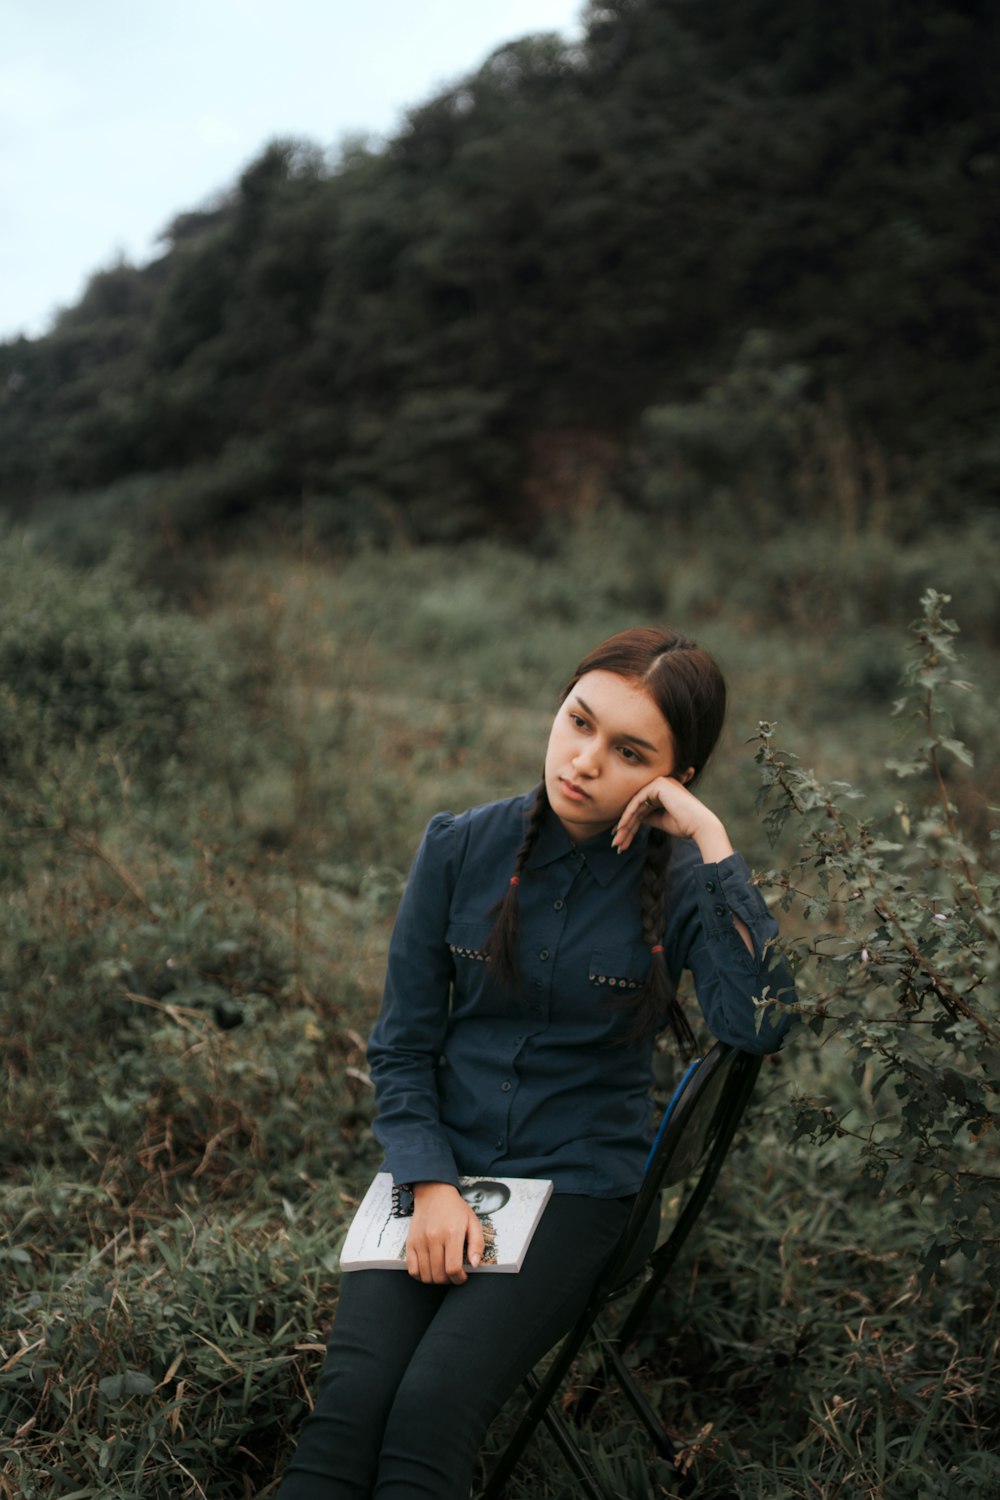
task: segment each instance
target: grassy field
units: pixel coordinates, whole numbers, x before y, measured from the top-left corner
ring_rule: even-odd
[[[272,1491],[313,1385],[337,1298],[336,1245],[375,1162],[363,1041],[377,1008],[385,946],[408,861],[427,816],[529,787],[538,777],[553,702],[577,659],[609,631],[649,618],[687,627],[722,659],[733,690],[728,734],[703,791],[761,874],[819,866],[817,835],[841,816],[802,801],[773,847],[754,807],[761,774],[750,741],[760,720],[820,783],[851,782],[869,826],[906,844],[890,879],[899,898],[936,838],[933,881],[964,859],[987,897],[988,833],[998,796],[995,692],[956,690],[954,739],[970,747],[975,765],[941,752],[962,844],[930,817],[934,776],[904,778],[884,762],[905,755],[907,716],[891,718],[923,590],[950,591],[970,681],[995,684],[1000,615],[983,552],[996,541],[988,520],[906,544],[820,526],[756,540],[606,511],[530,550],[495,543],[337,557],[290,545],[175,563],[186,606],[175,610],[124,554],[79,575],[28,536],[6,536],[0,566],[0,757],[4,772],[2,991],[0,1494],[17,1497],[243,1500]],[[851,913],[792,901],[783,923],[800,956],[808,1023],[764,1070],[747,1131],[639,1354],[648,1388],[680,1439],[698,1451],[705,1500],[1000,1497],[995,1194],[959,1212],[943,1159],[967,1177],[998,1177],[996,1120],[974,1091],[996,1089],[996,1046],[982,1029],[931,1011],[883,1092],[885,1013],[868,994],[835,1025],[815,1010],[862,992],[815,962],[817,925],[845,937]],[[642,1494],[646,1458],[630,1426],[606,1417],[589,1438],[611,1494]],[[995,966],[952,953],[934,962],[1000,1036]],[[512,1487],[512,1497],[565,1497],[575,1492],[541,1440]],[[935,1109],[934,1081],[969,1106],[945,1140],[912,1115],[917,1080]],[[927,1245],[956,1223],[935,1271]],[[989,896],[979,928],[996,935]]]

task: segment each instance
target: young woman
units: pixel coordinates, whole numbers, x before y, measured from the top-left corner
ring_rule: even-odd
[[[410,1185],[415,1202],[406,1254],[408,1272],[360,1271],[343,1276],[335,1325],[317,1397],[278,1496],[289,1500],[467,1500],[484,1430],[520,1379],[572,1323],[623,1227],[640,1182],[651,1131],[650,1081],[653,1037],[666,1027],[683,1053],[694,1039],[675,990],[682,969],[691,969],[700,1007],[715,1036],[749,1052],[775,1050],[788,1024],[780,1003],[793,995],[787,970],[767,947],[777,928],[718,817],[692,791],[718,738],[725,712],[725,684],[714,660],[692,642],[671,632],[641,627],[615,635],[585,658],[570,681],[551,729],[542,784],[531,794],[431,820],[417,854],[393,932],[384,999],[368,1050],[378,1107],[375,1131],[395,1182]],[[459,1191],[459,1174],[551,1178],[555,1188],[519,1274],[468,1276],[484,1255],[482,1225]]]

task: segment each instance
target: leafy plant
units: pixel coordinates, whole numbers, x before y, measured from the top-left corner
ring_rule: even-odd
[[[971,756],[952,724],[952,703],[971,688],[958,674],[957,625],[943,614],[949,597],[929,589],[922,598],[923,616],[914,627],[916,655],[904,674],[905,691],[894,710],[917,733],[910,749],[885,763],[911,795],[897,801],[892,828],[875,826],[849,810],[860,794],[847,783],[824,784],[775,745],[772,725],[761,725],[757,742],[768,828],[776,837],[789,821],[804,834],[797,862],[768,878],[783,910],[799,909],[804,921],[824,928],[791,944],[798,966],[802,1017],[816,1036],[836,1037],[846,1050],[858,1099],[868,1104],[860,1119],[856,1101],[801,1097],[796,1102],[796,1131],[818,1142],[847,1135],[856,1142],[862,1171],[878,1193],[937,1201],[937,1223],[922,1249],[925,1278],[940,1274],[949,1255],[978,1258],[985,1281],[1000,1291],[1000,1170],[997,1163],[1000,1114],[1000,926],[997,919],[997,872],[987,864],[988,845],[976,848],[959,827],[952,771],[970,766]]]

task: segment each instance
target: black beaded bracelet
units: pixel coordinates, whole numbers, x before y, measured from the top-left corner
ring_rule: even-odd
[[[394,1184],[392,1188],[391,1201],[391,1212],[394,1217],[405,1217],[412,1216],[414,1209],[414,1193],[412,1184]]]

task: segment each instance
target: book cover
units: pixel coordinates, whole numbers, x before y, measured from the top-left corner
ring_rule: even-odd
[[[462,1176],[460,1192],[479,1217],[484,1231],[485,1249],[482,1263],[472,1272],[518,1272],[553,1187],[551,1180]],[[411,1218],[393,1213],[393,1183],[390,1173],[376,1174],[355,1214],[342,1247],[340,1263],[342,1271],[366,1269],[406,1269],[405,1250]]]

